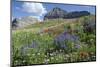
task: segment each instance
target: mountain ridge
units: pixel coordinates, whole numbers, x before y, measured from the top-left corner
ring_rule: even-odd
[[[56,7],[54,8],[46,14],[45,13],[44,20],[51,19],[55,19],[60,18],[64,19],[77,18],[82,16],[86,16],[90,15],[90,12],[86,11],[78,11],[68,12],[58,7]]]

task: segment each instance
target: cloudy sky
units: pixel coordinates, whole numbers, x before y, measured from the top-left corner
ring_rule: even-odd
[[[38,18],[42,20],[44,15],[49,11],[55,7],[58,7],[62,9],[68,11],[66,12],[77,11],[88,11],[93,14],[95,14],[95,7],[93,6],[86,6],[78,5],[64,4],[60,4],[46,3],[42,3],[28,2],[20,2],[16,1],[18,2],[14,1],[12,3],[12,17],[14,18],[18,18],[26,16],[33,16]]]

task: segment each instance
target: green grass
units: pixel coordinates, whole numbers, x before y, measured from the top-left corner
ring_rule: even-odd
[[[68,20],[69,19],[65,20],[61,19],[57,20],[52,20],[44,21],[44,23],[37,23],[24,28],[25,29],[14,30],[12,33],[12,46],[13,50],[12,55],[12,63],[13,67],[18,65],[22,65],[39,64],[47,64],[56,63],[60,63],[67,62],[65,63],[73,62],[90,61],[95,61],[96,59],[96,43],[95,39],[96,37],[95,33],[96,33],[94,28],[92,32],[84,31],[84,23],[87,22],[87,24],[89,20],[95,20],[93,16],[85,16],[87,17],[82,17],[74,21]],[[80,44],[80,48],[78,49],[75,48],[75,43],[74,43],[71,41],[66,41],[65,39],[65,42],[68,48],[64,49],[63,50],[60,46],[56,46],[54,42],[54,39],[62,33],[65,31],[68,31],[70,35],[71,34],[76,35],[80,37],[79,40],[78,44]],[[31,45],[33,43],[31,42],[36,42],[36,46],[38,47],[33,48],[27,47],[27,45]],[[47,28],[50,30],[44,31]],[[38,32],[42,30],[43,30],[42,34],[41,32]],[[22,47],[24,47],[23,51],[22,48]],[[53,26],[55,27],[52,27]]]

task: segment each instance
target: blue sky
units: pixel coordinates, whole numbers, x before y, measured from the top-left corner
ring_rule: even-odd
[[[38,4],[41,6],[35,5],[35,10],[34,8],[34,4],[30,5],[33,7],[30,7],[29,3],[32,3],[30,2],[29,1],[27,6],[26,4],[27,2],[19,2],[13,1],[12,4],[12,17],[17,18],[27,16],[35,16],[41,18],[39,19],[43,19],[43,16],[49,11],[55,7],[58,7],[62,9],[68,11],[66,12],[79,11],[87,11],[91,13],[91,14],[95,14],[95,6],[88,6],[84,5],[86,6],[81,5],[77,5],[65,4],[61,4],[47,3],[42,3]],[[38,10],[36,13],[36,9],[38,9]],[[27,8],[29,7],[30,9]]]

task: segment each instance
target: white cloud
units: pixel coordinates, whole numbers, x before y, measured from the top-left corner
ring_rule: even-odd
[[[36,3],[28,2],[24,2],[22,5],[22,9],[21,7],[22,11],[29,13],[32,13],[38,16],[41,16],[47,12],[46,10],[41,3]]]
[[[39,20],[37,21],[42,21],[39,16],[30,16],[28,17],[37,18]]]

